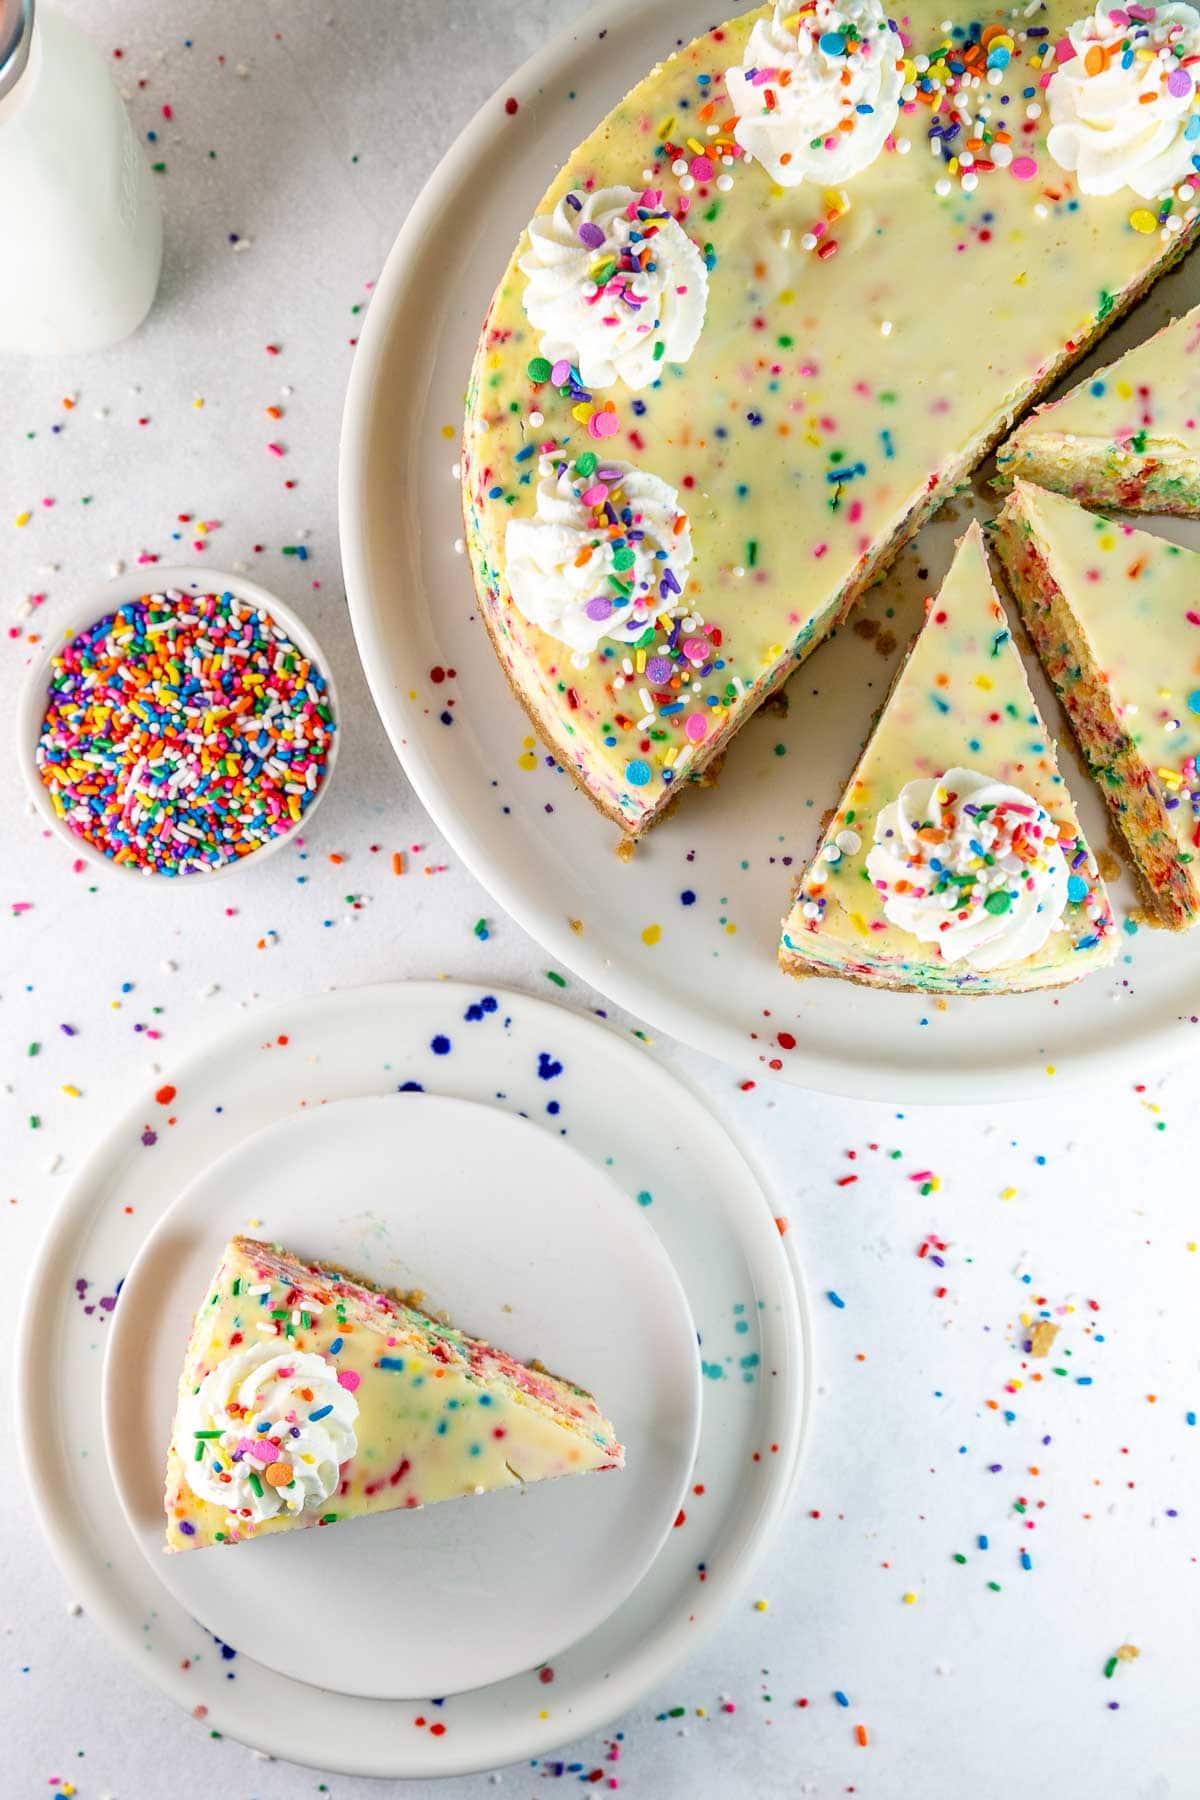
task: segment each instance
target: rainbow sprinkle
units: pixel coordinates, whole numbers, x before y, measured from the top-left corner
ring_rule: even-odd
[[[171,590],[125,605],[75,636],[52,660],[47,705],[36,750],[36,765],[58,817],[104,857],[142,872],[176,876],[222,868],[289,830],[301,819],[327,772],[336,727],[324,677],[268,614],[226,593],[190,596]]]

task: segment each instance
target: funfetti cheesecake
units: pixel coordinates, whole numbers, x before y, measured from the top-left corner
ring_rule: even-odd
[[[393,1294],[344,1273],[305,1263],[281,1249],[238,1237],[230,1243],[195,1318],[182,1372],[166,1475],[166,1550],[178,1551],[319,1525],[623,1465],[623,1449],[589,1393],[431,1318]]]
[[[1200,309],[1195,307],[1078,385],[1059,400],[1037,409],[997,452],[997,486],[1006,487],[1017,477],[1072,496],[1092,507],[1189,515],[1200,513]]]
[[[1077,2],[949,14],[944,0],[916,0],[893,18],[874,0],[765,6],[704,34],[651,71],[579,146],[532,210],[485,317],[469,382],[462,464],[465,534],[483,618],[509,681],[554,755],[606,815],[635,837],[716,760],[747,717],[823,639],[904,542],[1039,395],[1190,245],[1195,233],[1194,158],[1200,121],[1193,86],[1200,14],[1188,4],[1078,15]]]
[[[1105,888],[1076,816],[991,578],[980,528],[973,524],[960,542],[953,564],[905,661],[814,858],[802,876],[783,928],[779,962],[790,973],[836,975],[869,985],[935,993],[1019,993],[1065,985],[1112,961],[1118,947]]]
[[[1086,511],[1072,500],[1018,480],[998,521],[998,546],[1031,637],[1067,712],[1077,740],[1132,854],[1157,922],[1177,930],[1194,925],[1200,911],[1200,554]]]

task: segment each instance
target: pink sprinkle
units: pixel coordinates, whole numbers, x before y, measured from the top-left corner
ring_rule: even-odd
[[[714,166],[711,160],[707,156],[697,155],[692,160],[690,166],[690,172],[697,181],[705,181],[710,180],[714,172]]]
[[[338,1383],[345,1390],[352,1393],[359,1387],[361,1378],[359,1374],[353,1370],[345,1369],[338,1372]]]
[[[603,482],[597,482],[587,489],[581,496],[583,503],[589,506],[595,506],[600,504],[608,497],[608,488]]]
[[[169,120],[173,119],[173,108],[168,104],[164,104],[161,109],[163,118]]]
[[[588,422],[588,430],[590,435],[597,438],[606,438],[614,435],[620,430],[619,421],[616,414],[608,411],[602,411],[594,414]]]
[[[1188,610],[1185,614],[1187,621],[1195,626],[1200,627],[1200,613],[1193,610]]]
[[[694,743],[702,742],[707,734],[707,721],[701,713],[693,713],[687,717],[684,728],[687,738]]]
[[[285,455],[285,451],[283,447],[277,443],[272,442],[267,445],[268,451],[277,458],[281,458]]]
[[[1077,52],[1068,37],[1063,37],[1055,47],[1055,53],[1056,59],[1060,64],[1068,62],[1077,56]]]
[[[1021,156],[1014,159],[1010,166],[1011,175],[1019,180],[1025,181],[1033,179],[1038,173],[1038,165],[1035,159],[1029,156]]]

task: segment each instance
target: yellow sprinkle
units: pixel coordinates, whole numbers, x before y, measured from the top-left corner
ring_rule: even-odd
[[[687,146],[696,155],[701,155],[705,154],[704,146],[694,137],[689,137],[686,141]]]
[[[1117,381],[1114,385],[1118,397],[1127,400],[1133,398],[1134,392],[1133,384],[1125,379]]]
[[[444,439],[449,440],[453,439],[455,435],[455,428],[453,424],[447,423],[441,427],[441,434]]]
[[[535,771],[537,764],[536,756],[532,750],[526,750],[517,759],[518,767],[527,772]]]
[[[662,934],[661,924],[654,923],[645,927],[641,933],[642,942],[648,947],[653,947],[660,941]]]
[[[988,676],[984,674],[980,674],[975,679],[974,683],[981,691],[991,691],[994,685],[992,679]]]
[[[768,1610],[768,1602],[764,1599],[760,1599],[755,1602],[755,1610],[761,1613]]]
[[[578,422],[585,425],[597,409],[588,403],[580,402],[571,408],[571,416]]]
[[[779,659],[783,654],[783,646],[779,644],[772,644],[767,647],[765,655],[768,662],[773,663]]]
[[[657,130],[656,135],[660,141],[664,141],[669,138],[675,122],[673,116],[669,116],[663,120]]]
[[[645,671],[647,653],[644,649],[640,649],[636,652],[635,659],[635,668],[637,673],[641,674]]]
[[[69,1084],[64,1084],[61,1090],[66,1097],[77,1098],[82,1097],[79,1089],[73,1085]]]
[[[1173,770],[1165,768],[1159,768],[1156,772],[1160,780],[1167,786],[1174,789],[1182,786],[1182,778],[1181,774]]]
[[[1157,228],[1157,220],[1155,215],[1146,208],[1136,208],[1129,216],[1129,224],[1138,233],[1148,235],[1153,234]]]
[[[737,927],[735,923],[730,922],[725,925],[725,930],[728,935],[736,935]]]
[[[915,1593],[907,1592],[902,1597],[903,1603],[907,1605],[915,1604],[917,1597]]]
[[[1045,1073],[1049,1076],[1054,1076],[1056,1073],[1056,1065],[1048,1064],[1045,1068]]]
[[[1098,547],[1102,550],[1109,551],[1115,547],[1115,539],[1110,533],[1104,533],[1099,536],[1097,540]]]
[[[1002,1190],[1000,1197],[1004,1202],[1016,1197],[1018,1190],[1010,1186]]]
[[[31,511],[25,511],[16,515],[15,524],[18,529],[28,524],[32,516]]]
[[[1126,1643],[1119,1647],[1116,1653],[1118,1660],[1124,1663],[1131,1662],[1139,1657],[1141,1651],[1131,1643]]]
[[[785,306],[793,304],[795,300],[795,291],[789,288],[781,291],[777,296],[777,304]]]

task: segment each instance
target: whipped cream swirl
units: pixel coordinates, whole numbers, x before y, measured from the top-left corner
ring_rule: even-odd
[[[800,6],[777,0],[772,17],[755,21],[741,65],[725,71],[726,88],[739,120],[733,133],[740,148],[762,164],[774,181],[788,188],[807,180],[839,183],[875,161],[897,120],[903,83],[903,45],[877,0],[816,0]]]
[[[282,1511],[295,1514],[322,1506],[338,1489],[341,1468],[358,1450],[354,1427],[359,1408],[351,1387],[341,1385],[335,1365],[320,1353],[280,1351],[277,1339],[234,1351],[212,1369],[182,1409],[174,1447],[194,1494],[235,1514],[248,1514],[256,1525]],[[203,1445],[203,1456],[196,1461],[197,1445]]]
[[[595,651],[604,637],[626,644],[638,643],[660,614],[680,612],[693,552],[689,522],[674,487],[654,475],[623,462],[604,461],[588,451],[571,463],[560,457],[541,456],[535,515],[508,520],[505,545],[507,579],[514,602],[527,620],[582,655]]]
[[[522,302],[529,321],[541,335],[541,353],[554,365],[564,362],[575,367],[585,389],[605,389],[620,380],[631,389],[642,389],[660,377],[664,363],[686,363],[699,339],[707,306],[708,270],[699,250],[664,206],[661,191],[613,187],[590,193],[568,192],[550,213],[536,216],[528,226],[530,246],[517,265],[528,279]]]
[[[936,943],[946,964],[964,962],[982,972],[1025,960],[1042,947],[1060,921],[1069,899],[1069,871],[1054,822],[1035,800],[1020,789],[971,770],[952,767],[942,777],[911,780],[877,816],[866,871],[884,899],[885,918],[923,943]]]
[[[1094,12],[1070,26],[1067,41],[1059,46],[1060,63],[1046,90],[1051,124],[1046,145],[1058,165],[1074,173],[1082,193],[1108,196],[1127,186],[1148,201],[1162,196],[1193,172],[1193,152],[1200,152],[1200,115],[1196,114],[1194,70],[1186,64],[1200,53],[1200,11],[1186,3],[1121,9],[1100,3]]]

